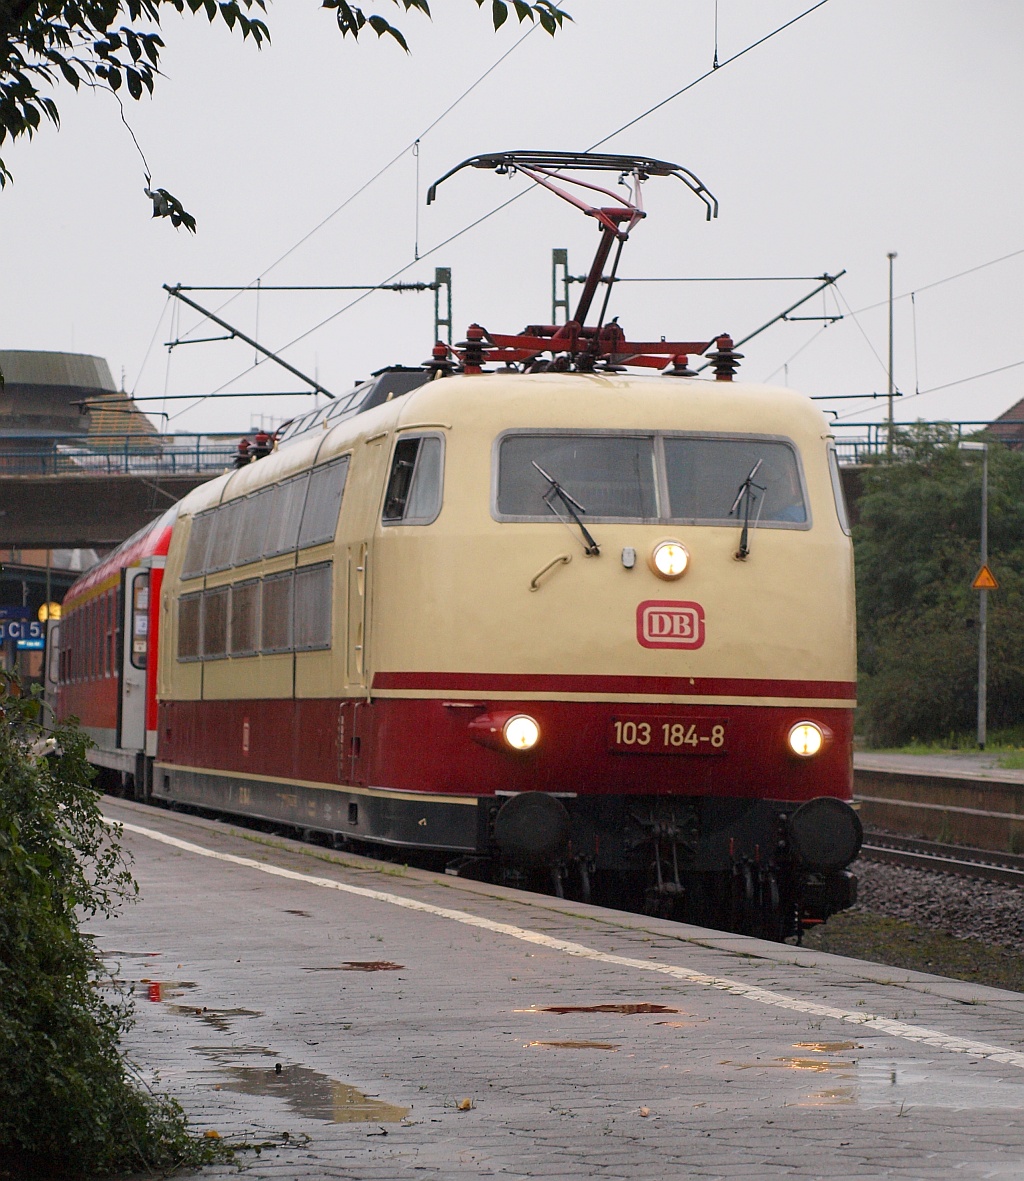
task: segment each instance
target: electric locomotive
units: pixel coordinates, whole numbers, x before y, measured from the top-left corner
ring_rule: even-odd
[[[715,212],[715,201],[693,174],[666,162],[630,157],[505,152],[466,164],[521,172],[561,195],[573,169],[612,168],[635,179],[631,200],[585,210],[600,223],[600,245],[573,321],[504,337],[475,325],[458,348],[439,345],[421,369],[390,369],[283,431],[273,454],[205,484],[181,501],[168,548],[159,617],[157,748],[147,795],[158,801],[257,817],[327,835],[333,842],[424,851],[455,872],[782,939],[852,903],[861,829],[851,801],[855,665],[852,548],[832,438],[822,413],[795,392],[738,382],[732,340],[630,342],[616,322],[585,325],[607,261],[642,215],[638,186],[650,175],[677,175]],[[697,377],[687,361],[708,353],[714,378]]]

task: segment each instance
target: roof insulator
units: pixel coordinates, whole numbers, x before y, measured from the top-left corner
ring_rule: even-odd
[[[739,362],[744,356],[734,351],[734,344],[732,338],[728,335],[722,335],[716,338],[717,351],[708,354],[717,381],[733,381],[735,373],[739,366]]]

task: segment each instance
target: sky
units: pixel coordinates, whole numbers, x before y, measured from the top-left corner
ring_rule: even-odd
[[[61,125],[2,151],[15,180],[0,195],[0,348],[72,351],[105,356],[116,379],[145,401],[162,429],[178,432],[245,431],[260,421],[278,422],[314,405],[312,396],[255,398],[254,393],[305,389],[303,383],[236,340],[165,347],[168,341],[224,335],[222,330],[169,297],[161,285],[350,285],[433,280],[436,265],[452,268],[456,341],[472,321],[503,333],[551,318],[551,248],[567,247],[573,274],[586,271],[597,240],[593,219],[536,189],[466,232],[461,231],[527,186],[522,180],[469,169],[445,183],[431,207],[423,203],[427,185],[469,155],[508,149],[585,150],[712,69],[717,35],[718,70],[601,146],[602,150],[657,156],[695,171],[721,202],[717,222],[676,180],[654,178],[643,187],[648,218],[633,231],[618,273],[628,277],[769,278],[774,281],[617,284],[610,307],[632,339],[744,337],[814,288],[813,276],[847,271],[837,285],[793,314],[844,318],[779,323],[743,346],[742,378],[791,386],[817,398],[851,430],[885,419],[886,403],[848,397],[887,389],[889,259],[894,251],[896,420],[990,420],[1024,397],[1024,166],[1018,144],[1024,104],[1024,6],[1009,0],[831,0],[741,57],[728,60],[812,6],[805,0],[563,0],[574,19],[554,39],[509,22],[496,34],[473,0],[433,0],[433,20],[392,9],[410,41],[410,55],[388,39],[342,39],[329,12],[306,0],[269,6],[272,43],[261,50],[202,17],[167,16],[163,69],[153,98],[124,105],[156,184],[175,193],[198,220],[196,236],[150,217],[139,153],[110,93],[60,91]],[[430,292],[193,292],[194,298],[337,394],[384,365],[424,361],[434,338]],[[199,401],[216,390],[249,396]]]

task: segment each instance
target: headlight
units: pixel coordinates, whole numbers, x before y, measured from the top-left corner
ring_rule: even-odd
[[[530,716],[523,714],[516,714],[505,722],[502,732],[504,739],[508,745],[517,750],[529,750],[537,744],[540,736],[539,724]]]
[[[685,573],[689,562],[689,554],[686,548],[682,543],[672,540],[666,540],[657,544],[651,555],[651,563],[656,574],[665,579],[672,580],[679,578]]]
[[[804,721],[796,724],[789,729],[788,742],[793,753],[801,757],[813,757],[819,753],[824,743],[824,733],[822,728],[814,722]]]

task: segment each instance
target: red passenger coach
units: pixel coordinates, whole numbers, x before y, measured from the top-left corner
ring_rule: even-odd
[[[58,718],[76,717],[95,745],[87,756],[101,771],[101,783],[121,793],[147,798],[157,732],[156,657],[159,638],[159,605],[164,566],[177,510],[175,506],[120,545],[74,584],[64,600],[60,625],[51,630],[50,644],[59,654],[48,670]]]

